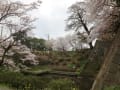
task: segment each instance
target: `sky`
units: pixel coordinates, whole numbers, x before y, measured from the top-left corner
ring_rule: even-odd
[[[79,0],[41,0],[42,2],[42,3],[39,9],[34,11],[32,14],[33,15],[39,19],[35,22],[36,29],[33,32],[35,36],[40,38],[44,38],[46,39],[49,34],[50,38],[55,38],[64,36],[70,33],[71,32],[66,32],[65,29],[65,20],[67,19],[68,13],[67,14],[68,8],[69,6],[78,1],[81,1]],[[24,0],[24,2],[30,2],[35,1],[37,0]]]

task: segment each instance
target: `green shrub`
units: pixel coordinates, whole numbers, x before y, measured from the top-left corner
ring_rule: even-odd
[[[10,86],[8,87],[12,87],[15,88],[19,90],[24,90],[22,89],[27,90],[40,90],[42,88],[46,88],[47,87],[47,83],[50,82],[50,78],[42,78],[44,77],[40,78],[42,77],[32,76],[26,76],[20,73],[14,72],[1,72],[0,75],[0,84],[4,84]]]
[[[58,76],[57,78],[54,78],[50,76],[46,77],[34,76],[28,75],[26,76],[20,73],[16,72],[0,72],[0,84],[1,84],[11,87],[16,89],[14,90],[45,90],[43,89],[47,88],[47,90],[72,90],[72,88],[75,88],[75,84],[71,79],[67,78],[67,79],[65,78],[61,78],[60,76],[58,80]]]
[[[73,83],[71,80],[65,79],[58,79],[56,80],[52,80],[49,84],[48,88],[51,90],[72,90],[73,86],[72,82]]]
[[[109,87],[105,87],[104,90],[120,90],[120,86],[111,86]]]

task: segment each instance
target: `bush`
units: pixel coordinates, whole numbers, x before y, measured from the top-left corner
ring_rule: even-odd
[[[47,79],[42,77],[41,79],[41,77],[33,76],[26,76],[20,73],[14,72],[1,72],[0,75],[0,84],[4,84],[10,86],[8,87],[12,87],[18,90],[39,90],[43,88],[46,88],[47,87],[47,83],[50,82],[50,78],[48,79],[47,77]]]
[[[72,82],[73,83],[71,80],[65,79],[58,79],[56,80],[52,80],[49,84],[49,86],[48,86],[50,90],[72,90],[73,86]]]
[[[46,87],[47,89],[48,90],[74,90],[72,89],[77,87],[76,86],[75,82],[68,78],[54,77],[54,78],[51,76],[49,76],[45,77],[47,76],[42,77],[38,76],[34,76],[28,75],[26,76],[20,73],[16,72],[0,72],[0,83],[1,85],[5,85],[13,88],[16,90],[45,90]]]
[[[105,87],[104,90],[120,90],[120,86],[111,86],[109,87]]]

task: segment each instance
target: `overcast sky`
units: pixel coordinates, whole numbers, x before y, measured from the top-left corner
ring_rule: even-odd
[[[67,33],[69,33],[64,31],[65,27],[65,20],[67,17],[68,16],[67,11],[68,7],[72,4],[78,1],[81,1],[79,0],[42,0],[42,3],[39,9],[40,10],[34,11],[33,15],[37,16],[39,18],[36,22],[35,24],[37,28],[34,31],[35,36],[42,38],[47,38],[48,33],[52,39],[53,38],[54,38],[66,35]],[[29,2],[34,1],[32,0],[24,0],[25,2]],[[37,0],[34,0],[35,1]]]

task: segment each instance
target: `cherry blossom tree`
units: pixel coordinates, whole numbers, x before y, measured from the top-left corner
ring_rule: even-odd
[[[1,33],[0,44],[0,48],[4,49],[3,50],[3,53],[2,58],[0,62],[0,66],[1,65],[4,63],[5,57],[8,51],[15,45],[17,45],[18,41],[20,44],[20,41],[22,38],[23,40],[26,35],[27,37],[27,32],[32,30],[33,28],[34,30],[33,22],[36,20],[30,16],[29,13],[30,11],[38,8],[41,2],[40,1],[31,3],[29,4],[25,4],[21,2],[15,1],[17,2],[12,2],[8,0],[0,0],[0,28]]]

